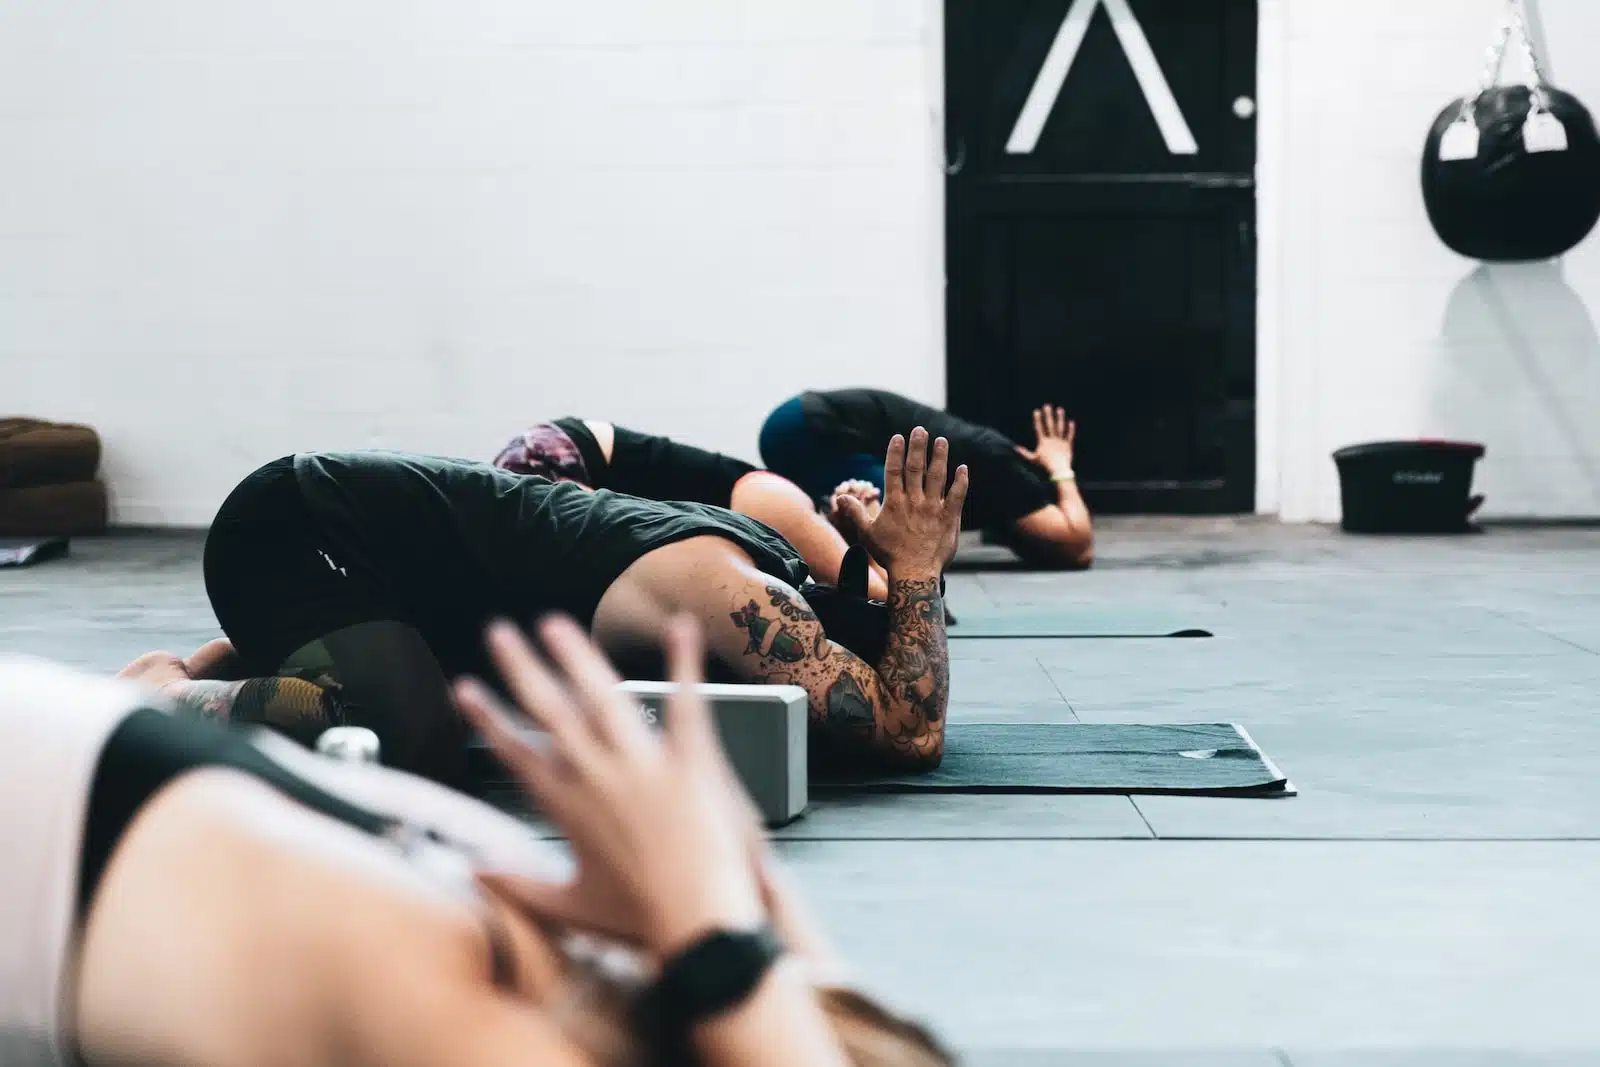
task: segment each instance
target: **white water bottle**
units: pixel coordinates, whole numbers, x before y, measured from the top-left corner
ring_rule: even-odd
[[[380,763],[381,746],[378,736],[366,727],[331,727],[321,733],[317,740],[316,751],[323,756],[343,762],[362,763]]]

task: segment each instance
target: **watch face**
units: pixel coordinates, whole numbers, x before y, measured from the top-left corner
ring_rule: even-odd
[[[686,975],[688,985],[696,990],[701,1000],[720,1003],[746,992],[764,970],[771,957],[763,944],[750,935],[719,933],[706,943],[705,965],[694,969]]]
[[[782,944],[770,929],[765,927],[757,931],[741,932],[719,931],[708,936],[668,963],[659,982],[663,1012],[685,1026],[723,1011],[743,1001],[753,990],[767,970],[783,950]]]

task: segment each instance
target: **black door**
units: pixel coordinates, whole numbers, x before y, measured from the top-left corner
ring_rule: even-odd
[[[1044,401],[1065,406],[1078,421],[1077,470],[1088,504],[1099,512],[1241,512],[1254,508],[1255,125],[1256,1],[1245,0],[946,0],[947,283],[949,409],[1031,443],[1031,409]]]

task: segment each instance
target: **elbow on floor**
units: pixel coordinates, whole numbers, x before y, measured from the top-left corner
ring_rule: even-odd
[[[945,750],[943,729],[928,728],[916,736],[908,747],[899,752],[899,761],[903,769],[909,773],[926,773],[934,771],[941,765]]]
[[[1089,569],[1094,562],[1095,554],[1092,540],[1067,542],[1026,542],[1020,540],[1010,546],[1027,566],[1043,570],[1081,571]]]

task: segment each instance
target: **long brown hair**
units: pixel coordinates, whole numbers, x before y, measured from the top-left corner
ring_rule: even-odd
[[[569,957],[570,993],[551,1008],[551,1014],[568,1038],[604,1067],[656,1067],[661,1050],[644,1047],[628,1024],[629,1009],[642,984],[638,975],[617,971],[598,960]],[[954,1067],[955,1058],[924,1026],[893,1012],[862,992],[844,987],[830,986],[817,989],[820,1006],[852,1067]]]
[[[894,1013],[864,994],[848,988],[830,987],[818,990],[822,1008],[850,1062],[856,1067],[953,1067],[954,1057],[925,1026]]]

